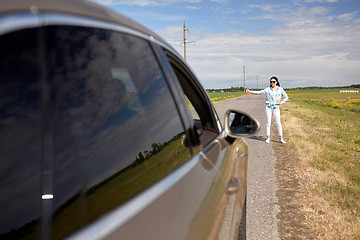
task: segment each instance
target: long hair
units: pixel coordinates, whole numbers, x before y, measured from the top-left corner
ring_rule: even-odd
[[[272,76],[270,79],[271,82],[272,79],[276,80],[276,85],[280,87],[280,84],[278,78],[276,76]],[[271,88],[271,84],[270,82],[270,86]]]

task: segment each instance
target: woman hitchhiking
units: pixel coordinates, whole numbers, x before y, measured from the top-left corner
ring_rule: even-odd
[[[270,78],[270,87],[265,88],[264,90],[258,91],[250,91],[247,87],[246,92],[256,94],[256,95],[261,94],[266,94],[266,99],[267,97],[265,110],[266,120],[266,132],[267,138],[265,142],[270,144],[270,131],[271,121],[272,115],[274,115],[274,119],[277,126],[279,137],[280,135],[280,142],[284,144],[286,143],[283,137],[282,127],[280,119],[280,111],[279,106],[285,103],[288,99],[288,97],[286,93],[282,87],[280,87],[280,84],[277,77],[274,76]],[[282,101],[281,100],[281,96],[283,96],[284,97]]]

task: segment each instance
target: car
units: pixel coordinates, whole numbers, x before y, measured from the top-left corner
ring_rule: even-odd
[[[152,31],[122,15],[90,1],[48,0],[14,0],[2,2],[0,10],[0,192],[0,239],[218,239],[228,234],[232,238],[245,237],[247,146],[242,138],[255,135],[260,127],[256,119],[238,111],[229,110],[225,116],[225,123],[221,122],[207,93],[187,63],[169,44]]]

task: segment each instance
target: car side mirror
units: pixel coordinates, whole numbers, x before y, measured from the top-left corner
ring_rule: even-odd
[[[225,130],[227,134],[231,137],[235,138],[244,137],[250,137],[258,133],[260,129],[260,125],[258,121],[254,118],[244,113],[234,110],[228,110],[225,115]]]

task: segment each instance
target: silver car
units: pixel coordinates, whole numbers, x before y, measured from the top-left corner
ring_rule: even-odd
[[[121,15],[89,1],[49,0],[10,0],[1,2],[0,15],[0,157],[0,239],[192,239],[245,238],[247,151],[247,147],[241,137],[255,135],[260,125],[250,116],[231,110],[226,113],[223,127],[206,92],[188,66],[171,46],[154,33],[137,23]]]

